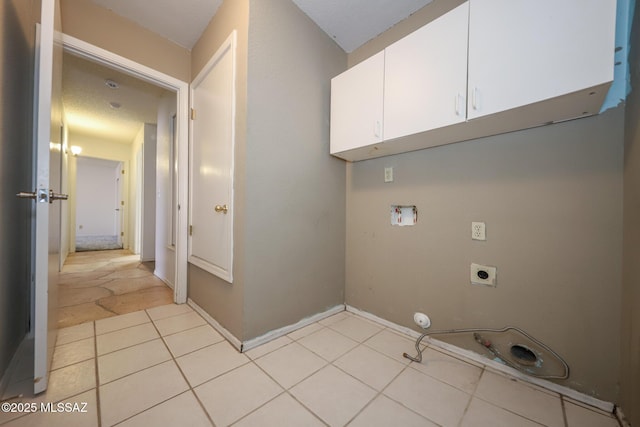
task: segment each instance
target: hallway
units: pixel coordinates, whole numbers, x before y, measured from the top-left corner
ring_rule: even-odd
[[[59,285],[59,299],[58,327],[62,328],[154,307],[173,303],[173,291],[161,280],[153,274],[154,263],[141,262],[139,256],[133,254],[128,250],[107,250],[103,251],[77,252],[69,254],[61,273]]]

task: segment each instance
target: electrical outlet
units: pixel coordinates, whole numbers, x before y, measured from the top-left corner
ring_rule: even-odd
[[[494,287],[497,285],[497,268],[492,266],[488,266],[472,263],[470,267],[470,278],[471,284],[491,286]]]
[[[471,226],[472,232],[472,239],[475,240],[485,241],[486,239],[486,230],[485,223],[483,222],[472,222],[472,228]]]
[[[386,183],[393,182],[394,178],[393,177],[393,168],[391,167],[385,167],[384,172],[384,182]]]

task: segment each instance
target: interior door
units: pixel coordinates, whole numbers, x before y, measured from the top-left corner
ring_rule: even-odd
[[[115,206],[115,224],[116,230],[117,242],[120,247],[123,247],[123,240],[124,230],[123,223],[124,207],[124,203],[122,198],[123,190],[122,174],[123,168],[123,163],[119,162],[115,170],[115,183],[116,187]]]
[[[214,55],[192,83],[192,104],[193,108],[191,156],[190,227],[189,262],[231,283],[233,279],[232,273],[233,233],[233,184],[235,109],[235,31]]]
[[[57,334],[57,284],[59,272],[61,216],[60,202],[55,200],[67,198],[60,194],[62,146],[61,123],[62,49],[59,36],[61,28],[58,0],[42,0],[41,21],[37,51],[37,65],[35,118],[36,124],[35,152],[36,188],[34,240],[34,264],[35,270],[33,332],[34,336],[34,393],[42,392],[47,389],[49,368]]]

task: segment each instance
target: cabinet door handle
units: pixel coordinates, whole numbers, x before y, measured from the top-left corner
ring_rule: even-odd
[[[475,86],[472,92],[472,106],[474,110],[478,110],[479,108],[479,97],[478,88],[476,87]]]
[[[463,95],[459,93],[455,96],[455,115],[463,117],[465,112],[464,112],[461,107],[465,105],[465,99]]]
[[[374,135],[376,138],[380,138],[381,136],[381,124],[380,120],[376,120],[374,126]]]

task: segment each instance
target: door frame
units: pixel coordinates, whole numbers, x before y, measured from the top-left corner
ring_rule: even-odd
[[[64,51],[118,70],[176,93],[177,103],[176,107],[178,150],[177,154],[178,170],[178,192],[177,196],[178,206],[176,222],[177,226],[174,287],[174,302],[180,304],[187,302],[187,257],[188,235],[188,135],[189,83],[178,79],[136,62],[66,34],[62,34],[62,40]]]
[[[118,160],[115,174],[116,186],[115,208],[116,216],[115,222],[116,234],[116,238],[119,245],[124,249],[124,243],[122,237],[124,229],[124,222],[125,214],[123,202],[123,185],[122,172],[124,169],[124,162]]]

